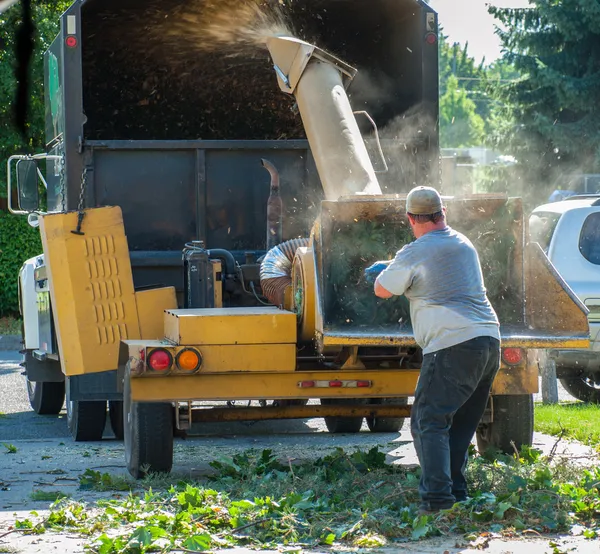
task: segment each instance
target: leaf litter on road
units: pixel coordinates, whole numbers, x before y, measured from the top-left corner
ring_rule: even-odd
[[[198,481],[174,481],[172,476],[152,475],[137,483],[120,477],[87,470],[80,478],[80,489],[105,491],[129,491],[126,497],[101,500],[88,504],[65,498],[54,501],[47,516],[17,521],[16,526],[21,532],[38,533],[69,530],[87,537],[87,551],[99,554],[113,554],[181,551],[196,552],[240,545],[257,549],[284,547],[314,548],[320,546],[341,545],[356,548],[375,548],[392,544],[396,541],[417,540],[437,536],[462,536],[476,548],[482,548],[493,537],[511,537],[533,533],[540,535],[577,529],[579,534],[590,539],[597,538],[600,518],[600,466],[583,470],[566,462],[553,463],[538,451],[526,447],[516,456],[479,457],[471,450],[469,469],[471,499],[435,515],[418,515],[418,484],[421,470],[385,464],[385,454],[376,448],[351,452],[338,448],[331,454],[313,461],[292,463],[278,459],[270,450],[250,451],[212,461],[213,474]]]

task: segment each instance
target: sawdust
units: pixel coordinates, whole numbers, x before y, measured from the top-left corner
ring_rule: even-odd
[[[202,51],[219,51],[225,46],[237,46],[244,49],[250,46],[263,46],[269,37],[285,35],[294,35],[290,22],[286,20],[283,10],[283,4],[274,4],[257,0],[233,1],[229,0],[203,1],[185,2],[174,18],[170,18],[167,26],[157,26],[157,32],[162,32],[167,39],[178,41],[183,37],[195,48]]]

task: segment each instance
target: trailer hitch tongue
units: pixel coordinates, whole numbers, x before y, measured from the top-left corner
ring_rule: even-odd
[[[279,85],[282,91],[295,96],[298,107],[327,200],[335,201],[346,195],[381,195],[382,192],[344,87],[355,77],[356,70],[342,61],[313,45],[292,37],[278,36],[267,38],[266,45],[272,58]]]

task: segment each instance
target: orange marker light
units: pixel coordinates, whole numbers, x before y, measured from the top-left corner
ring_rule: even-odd
[[[201,363],[201,359],[199,353],[191,349],[187,349],[180,352],[177,358],[177,365],[181,370],[190,371],[195,371],[199,367]]]

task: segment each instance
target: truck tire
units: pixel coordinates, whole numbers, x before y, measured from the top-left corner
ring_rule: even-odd
[[[368,427],[371,432],[380,433],[398,433],[402,429],[405,419],[405,418],[376,418],[366,417],[366,422]],[[380,404],[405,406],[409,403],[407,398],[380,398],[378,399],[371,399],[369,404]]]
[[[600,403],[600,382],[584,376],[577,376],[579,377],[565,378],[561,378],[560,381],[567,392],[572,396],[583,402],[596,404]]]
[[[363,417],[350,417],[326,416],[324,418],[327,429],[331,433],[359,433],[362,426]],[[340,399],[324,398],[320,400],[321,405],[352,404],[363,404],[369,401],[365,400],[349,399]]]
[[[67,422],[69,430],[73,439],[78,442],[102,440],[104,430],[106,422],[106,413],[107,405],[106,401],[86,401],[70,400],[69,387],[67,385],[66,390],[67,418]]]
[[[123,440],[124,436],[124,424],[123,405],[123,401],[108,401],[109,417],[112,429],[116,439],[119,440]]]
[[[129,367],[126,368],[124,383],[124,440],[126,463],[128,471],[135,479],[139,479],[150,473],[169,473],[172,467],[173,459],[174,424],[172,403],[152,403],[132,402],[131,395]]]
[[[515,447],[519,452],[523,445],[531,446],[533,442],[534,410],[533,394],[525,395],[499,395],[493,397],[494,409],[494,422],[481,424],[477,431],[477,444],[480,455],[486,454],[490,449],[497,450],[504,454],[511,455],[515,453]],[[510,442],[514,442],[514,448]]]
[[[63,407],[65,399],[65,386],[64,382],[34,382],[27,379],[27,389],[29,401],[32,408],[38,415],[58,415]]]
[[[33,410],[40,415],[58,415],[62,409],[65,399],[65,385],[64,381],[32,381],[27,377],[27,391],[30,404]],[[34,358],[30,351],[25,351],[23,361],[21,365],[25,370],[25,374],[28,375],[28,368],[41,378],[48,375],[33,370],[38,369],[53,371],[57,367],[60,372],[60,366],[57,362],[51,361],[40,361]],[[47,364],[58,364],[57,366],[49,366]],[[22,331],[24,337],[24,327]]]

